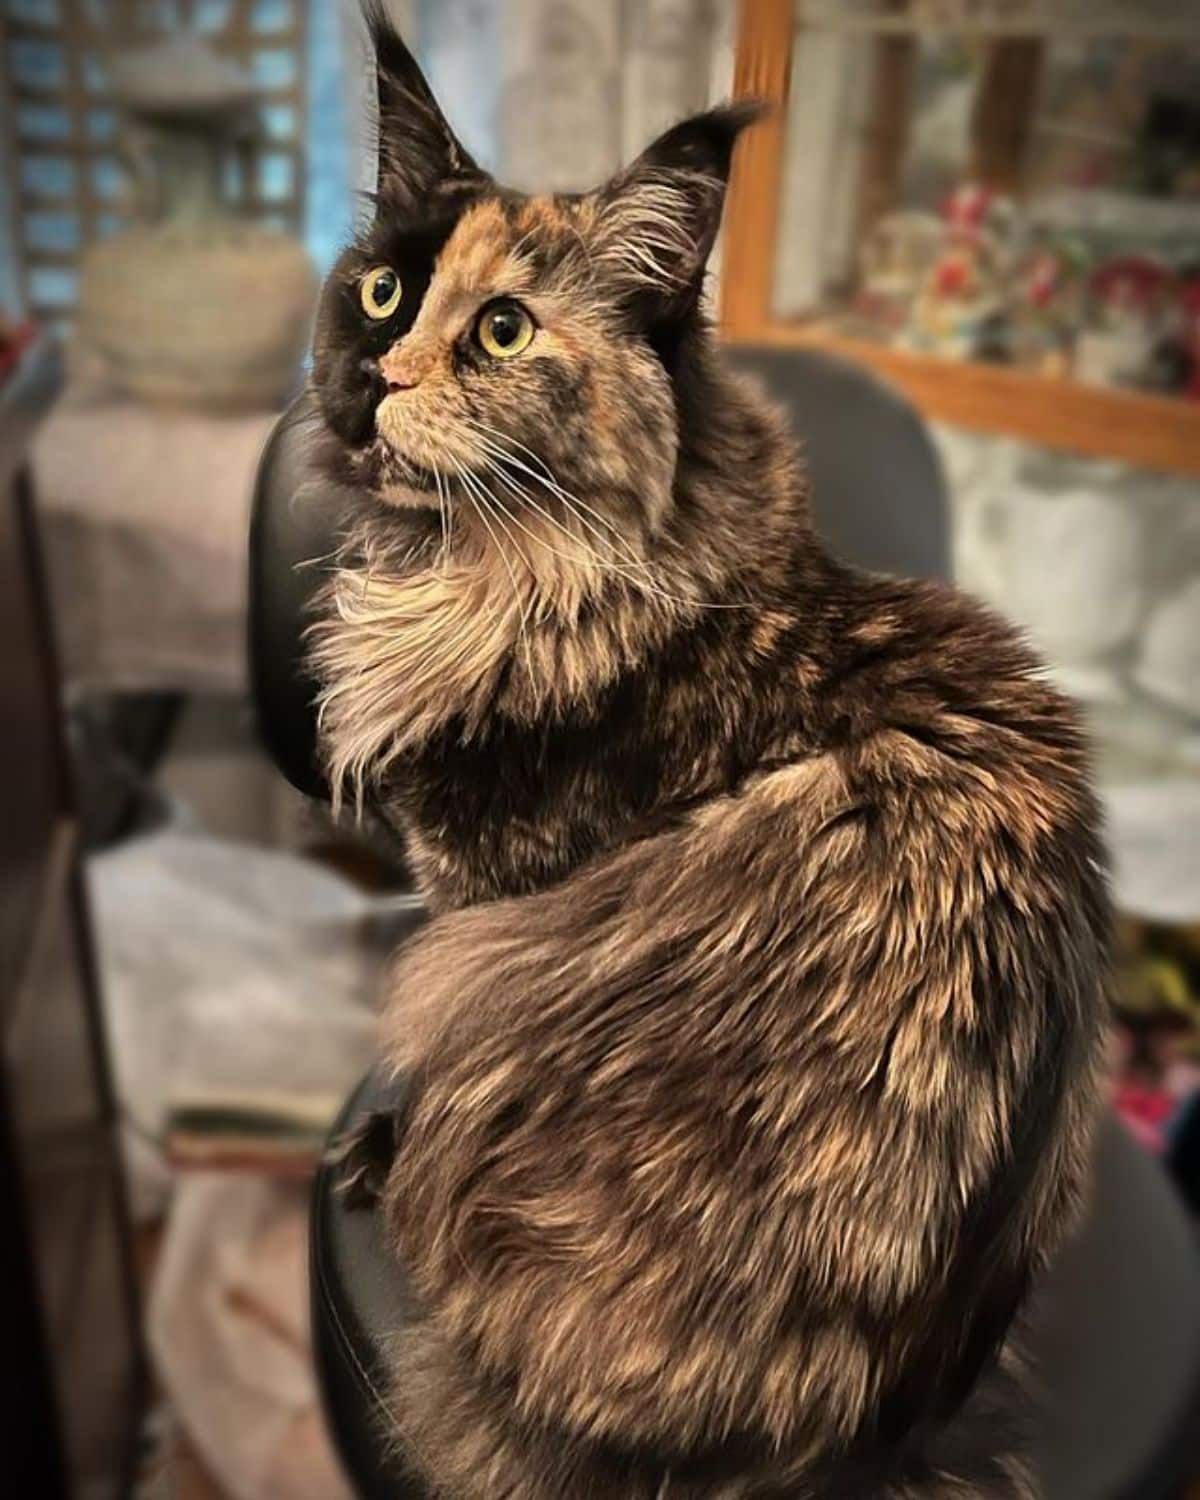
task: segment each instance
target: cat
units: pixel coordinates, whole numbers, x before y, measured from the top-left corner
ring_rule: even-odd
[[[373,222],[336,263],[322,295],[313,355],[327,466],[353,498],[346,545],[312,628],[322,750],[333,794],[367,806],[402,837],[432,916],[391,970],[383,1031],[387,1066],[412,1080],[402,1118],[360,1136],[348,1169],[370,1185],[423,1309],[395,1348],[388,1417],[403,1457],[437,1496],[553,1500],[563,1497],[1018,1496],[1030,1483],[993,1414],[1015,1313],[1082,1200],[1103,1045],[1110,920],[1098,818],[1080,724],[1012,628],[950,587],[860,572],[829,555],[811,529],[800,450],[779,413],[724,363],[701,297],[735,142],[756,111],[737,103],[685,120],[594,193],[539,198],[502,189],[458,142],[403,41],[376,8],[379,180]]]

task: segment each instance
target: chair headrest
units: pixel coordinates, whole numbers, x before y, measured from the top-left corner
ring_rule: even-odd
[[[305,795],[327,799],[329,794],[316,751],[315,681],[305,662],[304,633],[312,618],[312,600],[324,577],[324,562],[336,544],[339,504],[335,487],[321,476],[313,460],[312,428],[321,420],[314,394],[306,390],[281,417],[265,446],[256,477],[249,542],[249,656],[251,683],[260,731],[267,747],[286,778]]]

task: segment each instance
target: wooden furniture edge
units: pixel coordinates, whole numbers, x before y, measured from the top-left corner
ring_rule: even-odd
[[[793,27],[791,0],[740,0],[733,84],[733,98],[758,99],[769,106],[769,114],[746,132],[737,149],[732,170],[721,255],[720,322],[726,336],[745,338],[769,318],[786,124]]]
[[[874,370],[897,386],[926,418],[981,432],[1010,437],[1055,450],[1128,463],[1141,468],[1200,477],[1200,402],[1087,384],[1069,379],[1052,379],[1019,369],[918,353],[838,333],[818,323],[764,323],[731,340],[781,347],[820,348]]]

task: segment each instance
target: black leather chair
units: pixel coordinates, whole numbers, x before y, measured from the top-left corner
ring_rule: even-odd
[[[1086,1224],[1038,1289],[1028,1314],[1041,1376],[1034,1453],[1047,1500],[1173,1500],[1200,1471],[1200,1268],[1195,1231],[1160,1168],[1110,1119],[1099,1140],[1094,1201]],[[740,354],[789,408],[806,445],[818,527],[837,550],[866,566],[926,577],[949,575],[948,526],[944,487],[934,451],[919,417],[885,386],[858,369],[814,353],[763,350]],[[326,795],[314,752],[313,685],[305,669],[301,636],[307,605],[336,533],[340,510],[337,494],[315,477],[305,434],[314,417],[309,398],[303,398],[277,428],[262,460],[251,537],[251,668],[262,732],[284,775],[309,796]],[[314,1184],[311,1253],[313,1338],[322,1390],[334,1438],[356,1491],[365,1500],[422,1497],[426,1488],[396,1460],[381,1392],[385,1345],[402,1334],[411,1304],[401,1268],[385,1253],[373,1213],[348,1209],[325,1169]],[[347,1103],[340,1126],[397,1098],[394,1086],[369,1075]]]

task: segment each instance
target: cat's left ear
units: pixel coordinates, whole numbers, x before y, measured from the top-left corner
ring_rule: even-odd
[[[594,252],[603,267],[632,292],[649,295],[653,300],[682,305],[698,296],[719,226],[734,147],[741,132],[764,114],[764,106],[754,101],[738,101],[686,119],[661,136],[599,192]]]
[[[364,15],[375,56],[377,97],[378,141],[377,196],[399,204],[416,204],[443,187],[488,180],[454,134],[416,60],[392,24],[381,0],[363,0]]]

